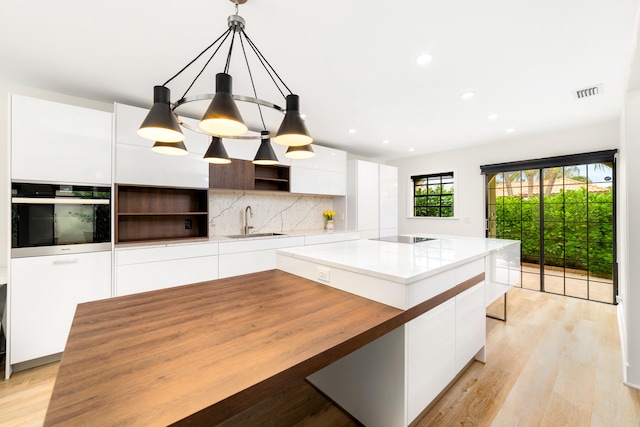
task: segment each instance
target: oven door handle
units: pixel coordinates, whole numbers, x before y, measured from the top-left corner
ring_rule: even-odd
[[[16,197],[12,197],[12,203],[17,204],[52,204],[75,205],[81,204],[92,205],[106,205],[110,204],[110,199],[91,199],[69,198],[36,198]]]

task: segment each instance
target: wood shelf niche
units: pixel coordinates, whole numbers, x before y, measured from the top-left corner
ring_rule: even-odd
[[[251,190],[266,191],[277,191],[290,192],[289,179],[289,167],[280,165],[254,165],[251,161],[235,159],[232,159],[232,163],[224,165],[210,164],[210,188],[221,189]]]
[[[115,242],[121,243],[200,238],[208,238],[208,193],[206,189],[179,188],[125,185],[116,184],[115,211],[116,211]]]

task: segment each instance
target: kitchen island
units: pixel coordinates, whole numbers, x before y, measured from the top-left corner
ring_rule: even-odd
[[[407,426],[421,417],[429,406],[474,359],[485,362],[486,322],[486,306],[520,280],[520,241],[414,234],[383,239],[362,240],[277,250],[277,265],[278,269],[403,310],[430,304],[430,308],[422,315],[309,377],[311,382],[353,416],[369,427]]]
[[[321,283],[317,283],[315,266],[312,280],[279,269],[81,304],[77,307],[44,425],[214,425],[306,377],[324,390],[336,367],[347,370],[347,380],[360,381],[346,388],[345,392],[358,392],[365,409],[371,406],[369,387],[379,387],[387,403],[371,414],[382,414],[381,419],[372,421],[350,406],[345,408],[367,425],[407,425],[407,397],[419,382],[406,383],[405,358],[412,373],[412,366],[433,367],[430,355],[440,356],[452,343],[471,342],[446,354],[448,359],[470,359],[484,347],[484,298],[485,270],[493,258],[518,242],[508,242],[467,252],[451,260],[445,253],[438,264],[419,265],[428,259],[415,255],[424,249],[415,244],[411,272],[401,277],[385,267],[394,256],[401,260],[412,254],[399,244],[361,240],[279,250],[278,260],[321,260],[323,250],[333,254],[337,247],[352,253],[350,260],[359,270],[350,272],[366,275],[362,289],[374,289],[378,299],[392,293],[394,302],[402,300],[402,308],[350,290],[335,289],[341,278],[338,260],[326,260]],[[416,354],[428,357],[412,359],[404,350],[413,348],[412,342],[423,345]],[[462,325],[471,317],[473,327],[447,331],[449,324]],[[355,367],[349,365],[363,356],[376,356]],[[397,299],[398,289],[405,291],[405,299]],[[340,404],[341,397],[328,393]],[[376,259],[370,251],[378,246]],[[386,291],[380,287],[384,283],[391,286]],[[471,307],[469,313],[457,308]],[[432,331],[444,331],[438,337]],[[437,251],[433,245],[427,252]],[[345,383],[337,378],[336,385]]]

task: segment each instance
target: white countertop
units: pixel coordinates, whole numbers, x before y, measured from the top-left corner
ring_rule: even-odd
[[[396,243],[376,240],[358,240],[283,249],[277,250],[277,254],[306,260],[324,265],[343,269],[405,284],[413,282],[479,258],[517,242],[509,240],[422,234],[409,234],[415,237],[428,237],[437,239],[413,244]]]

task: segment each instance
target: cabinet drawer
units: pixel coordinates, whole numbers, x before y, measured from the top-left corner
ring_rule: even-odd
[[[194,258],[167,260],[159,262],[149,262],[137,264],[121,265],[116,268],[116,296],[124,295],[160,289],[218,279],[218,256],[202,256]]]

